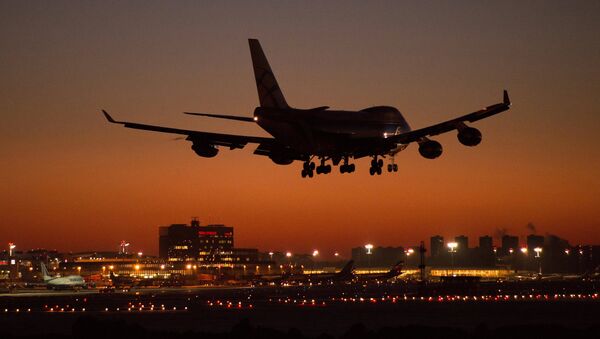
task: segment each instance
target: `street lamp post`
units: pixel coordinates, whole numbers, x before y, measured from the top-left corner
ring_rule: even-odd
[[[456,242],[451,242],[447,244],[447,246],[451,255],[451,266],[452,274],[454,274],[454,253],[456,253],[456,250],[458,246],[458,243]]]
[[[365,246],[368,262],[368,268],[369,274],[371,271],[371,258],[372,250],[374,246],[371,244],[366,244]]]
[[[538,247],[534,248],[534,250],[536,253],[535,258],[538,258],[539,268],[539,273],[540,277],[542,275],[542,271],[541,258],[542,249],[541,247]]]
[[[288,263],[291,271],[292,268],[291,263],[291,261],[292,253],[289,251],[287,253],[286,251],[286,256],[288,259]]]

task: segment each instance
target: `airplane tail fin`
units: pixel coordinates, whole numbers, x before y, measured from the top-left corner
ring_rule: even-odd
[[[389,273],[391,275],[394,277],[402,273],[403,263],[403,261],[399,261],[393,266]]]
[[[352,274],[354,261],[352,260],[350,260],[342,269],[339,273],[340,276],[345,276],[350,275]]]
[[[276,108],[289,108],[289,107],[278,84],[259,42],[257,39],[249,39],[249,43],[255,78],[261,107]]]
[[[51,279],[51,277],[50,277],[46,267],[44,263],[42,262],[40,263],[42,276],[44,281],[47,281]]]

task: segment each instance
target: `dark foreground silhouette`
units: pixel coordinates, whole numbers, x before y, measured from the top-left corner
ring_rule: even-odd
[[[120,319],[102,319],[92,316],[81,316],[73,323],[71,335],[57,334],[29,335],[24,336],[3,334],[0,329],[0,337],[8,339],[13,338],[111,338],[209,338],[241,338],[245,339],[272,338],[294,339],[309,338],[323,339],[330,338],[350,339],[391,338],[438,338],[442,339],[465,338],[483,338],[487,339],[502,338],[596,338],[600,331],[600,326],[597,325],[585,328],[571,328],[554,324],[538,324],[503,326],[494,328],[481,324],[470,330],[454,327],[412,325],[372,329],[362,323],[353,324],[343,335],[335,336],[325,333],[315,336],[305,336],[301,330],[294,328],[285,331],[259,326],[255,326],[247,319],[242,320],[233,326],[230,331],[218,333],[201,331],[189,331],[181,332],[175,331],[149,330],[136,323]]]

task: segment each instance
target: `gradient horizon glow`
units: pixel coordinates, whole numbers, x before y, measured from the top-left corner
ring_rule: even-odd
[[[413,246],[437,233],[449,239],[464,233],[475,247],[478,235],[495,235],[499,228],[520,236],[530,233],[527,223],[534,223],[539,234],[553,233],[575,243],[600,243],[600,45],[600,2],[508,1],[483,4],[479,2],[294,2],[265,1],[250,4],[244,1],[204,2],[31,2],[5,1],[0,4],[0,74],[0,160],[0,248],[13,241],[19,250],[42,247],[64,251],[117,250],[122,239],[128,240],[133,252],[157,253],[158,226],[187,222],[196,215],[202,223],[222,223],[235,227],[235,246],[308,253],[317,248],[324,259],[364,244]],[[375,105],[397,106],[413,128],[424,127],[501,101],[502,89],[508,89],[513,103],[511,110],[472,125],[484,133],[480,147],[462,147],[451,132],[435,138],[444,145],[444,154],[436,160],[421,159],[414,144],[396,157],[400,172],[371,178],[368,173],[368,159],[358,160],[355,174],[341,176],[336,167],[331,174],[308,180],[300,178],[301,163],[279,167],[266,158],[252,155],[253,145],[234,151],[223,149],[215,159],[197,158],[186,141],[173,140],[175,135],[136,131],[106,123],[99,109],[107,109],[115,119],[216,132],[267,135],[251,124],[182,115],[183,110],[249,116],[258,102],[246,39],[259,38],[289,104],[303,109],[325,105],[342,109],[358,109]]]

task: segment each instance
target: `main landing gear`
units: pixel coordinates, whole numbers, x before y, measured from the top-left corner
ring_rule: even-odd
[[[382,171],[383,164],[383,160],[381,159],[377,159],[377,156],[374,156],[372,161],[371,162],[371,166],[369,170],[370,175],[376,175],[374,174],[381,175]]]
[[[340,173],[351,173],[355,171],[355,164],[348,164],[348,156],[344,157],[344,162],[340,167]]]
[[[325,163],[326,159],[323,157],[321,157],[320,160],[320,165],[316,167],[316,173],[319,174],[326,174],[330,173],[332,168],[331,165],[326,165]]]
[[[315,164],[315,163],[309,160],[309,161],[304,162],[302,171],[301,172],[302,177],[305,178],[308,176],[308,177],[312,178],[314,174]]]
[[[314,176],[314,172],[316,169],[316,174],[326,174],[330,173],[332,169],[332,165],[327,165],[325,164],[326,158],[322,157],[320,159],[320,165],[316,167],[315,163],[310,160],[304,162],[302,171],[301,172],[302,177],[304,178],[308,177],[312,178]]]

